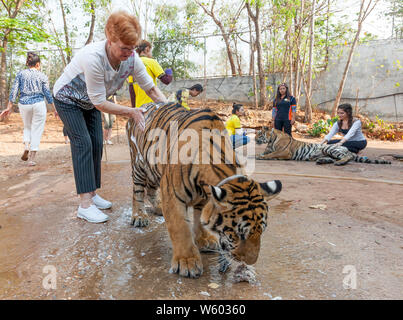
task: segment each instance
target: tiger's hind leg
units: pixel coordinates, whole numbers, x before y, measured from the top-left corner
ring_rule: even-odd
[[[349,151],[346,147],[342,146],[334,147],[336,146],[329,145],[322,150],[323,154],[337,160],[337,161],[334,162],[334,165],[339,166],[345,165],[349,162],[354,159],[355,155]]]
[[[338,160],[334,163],[334,165],[339,166],[345,165],[349,162],[354,158],[354,156],[346,155],[346,156]]]
[[[328,164],[333,163],[336,161],[333,158],[329,157],[321,157],[316,160],[316,164],[320,165],[323,164]]]
[[[200,219],[201,214],[203,206],[194,205],[193,222],[193,230],[195,242],[201,252],[205,252],[216,251],[219,249],[219,242],[216,236],[212,234],[202,226]]]
[[[160,193],[158,189],[156,188],[148,187],[147,190],[147,196],[152,206],[152,213],[156,215],[161,216],[163,215],[162,212],[161,202],[159,193]]]

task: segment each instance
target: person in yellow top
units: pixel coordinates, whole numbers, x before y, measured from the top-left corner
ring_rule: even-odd
[[[146,68],[147,73],[151,76],[155,85],[157,84],[156,81],[157,78],[162,82],[167,85],[172,81],[172,71],[169,67],[164,71],[157,61],[152,58],[152,47],[150,43],[143,39],[137,47],[136,50]],[[131,100],[132,107],[139,107],[147,103],[154,102],[140,87],[137,83],[134,83],[132,75],[128,77],[128,78],[129,85],[129,89]]]
[[[171,94],[168,98],[169,101],[175,101],[179,104],[183,106],[185,109],[190,110],[188,103],[189,96],[194,97],[198,96],[202,91],[203,93],[203,88],[201,84],[196,84],[189,88],[187,88],[181,89]]]
[[[242,129],[240,119],[239,117],[245,115],[245,111],[242,104],[233,103],[232,115],[227,121],[225,125],[230,137],[234,149],[247,144],[251,139],[246,135],[246,131]]]

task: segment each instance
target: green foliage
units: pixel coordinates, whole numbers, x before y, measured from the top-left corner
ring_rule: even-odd
[[[155,21],[159,21],[156,31],[148,36],[153,43],[153,57],[158,61],[162,68],[172,68],[174,78],[189,78],[191,72],[197,70],[197,66],[192,62],[186,58],[185,51],[190,49],[197,50],[203,49],[204,45],[200,41],[200,39],[193,39],[189,36],[196,27],[193,22],[199,19],[197,8],[187,3],[184,17],[180,15],[181,8],[175,5],[161,5],[157,7],[155,15]],[[185,30],[182,25],[186,26]]]
[[[313,136],[314,137],[319,137],[323,134],[327,134],[331,128],[334,123],[338,121],[338,117],[334,117],[334,118],[326,120],[326,121],[321,119],[317,122],[313,124],[312,128],[307,131],[309,135]]]
[[[371,121],[365,122],[362,124],[362,128],[365,129],[366,129],[371,133],[372,133],[377,129],[384,131],[385,130],[392,130],[396,127],[394,125],[390,124],[388,124],[382,119],[377,115],[375,121]]]

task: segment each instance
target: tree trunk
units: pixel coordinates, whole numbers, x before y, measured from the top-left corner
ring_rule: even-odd
[[[258,4],[256,2],[255,13],[253,15],[249,2],[246,2],[246,6],[250,17],[253,22],[255,27],[256,37],[256,44],[258,64],[259,84],[259,93],[260,91],[259,100],[259,106],[263,107],[267,105],[266,83],[265,76],[265,72],[263,64],[263,53],[261,41],[261,34],[259,22],[260,9]]]
[[[297,100],[298,105],[299,104],[300,88],[300,76],[303,74],[300,71],[301,47],[301,38],[303,25],[302,27],[303,20],[304,8],[304,0],[301,0],[301,6],[299,19],[298,24],[298,34],[296,40],[296,61],[295,82],[295,91],[294,93]]]
[[[329,16],[330,10],[330,0],[327,0],[327,11],[326,28],[326,38],[325,43],[326,43],[325,63],[325,68],[326,70],[328,66],[329,56],[329,46],[328,42],[329,38],[329,24],[330,14]]]
[[[95,24],[95,18],[96,20],[95,11],[95,7],[93,3],[93,2],[90,3],[91,9],[91,23],[90,28],[89,35],[85,44],[86,45],[92,42],[93,40]]]
[[[7,69],[6,56],[8,43],[8,39],[6,35],[2,40],[1,60],[0,69],[0,103],[1,109],[6,108],[7,106],[8,99],[7,98],[7,92],[6,73]]]
[[[307,87],[305,91],[307,95],[306,94],[305,105],[305,117],[304,121],[307,123],[311,123],[312,119],[312,107],[311,103],[312,91],[312,79],[313,59],[314,37],[314,32],[315,10],[315,4],[316,0],[312,0],[312,6],[310,26],[310,37],[309,60],[307,80],[306,83]]]
[[[7,93],[7,81],[6,77],[7,67],[7,54],[8,42],[9,36],[12,30],[10,29],[5,29],[1,47],[2,48],[1,52],[0,73],[0,109],[4,107],[5,108],[8,101]],[[14,9],[11,13],[11,4],[2,2],[4,6],[8,13],[8,17],[14,19],[18,14],[25,0],[17,0],[16,2],[12,1],[15,5]]]
[[[236,68],[235,63],[233,57],[232,51],[230,46],[230,42],[228,37],[225,33],[225,29],[224,28],[220,22],[219,21],[217,25],[218,25],[222,33],[222,34],[226,47],[227,54],[229,61],[231,69],[231,72],[232,76],[236,76]]]
[[[365,9],[364,8],[365,0],[361,0],[361,5],[359,14],[358,19],[358,26],[356,34],[352,45],[349,54],[340,84],[332,110],[331,116],[334,117],[336,114],[337,108],[340,102],[349,69],[352,59],[355,48],[358,42],[360,33],[362,28],[362,25],[364,21],[372,11],[376,5],[380,0],[375,0],[371,7],[372,1],[373,0],[369,0],[369,2]]]
[[[59,0],[59,1],[61,8],[63,20],[64,30],[65,37],[65,41],[67,52],[67,63],[70,63],[72,54],[69,42],[68,28],[67,25],[66,17],[62,0]]]
[[[361,31],[361,25],[359,22],[359,26],[357,32],[350,50],[349,54],[344,71],[342,77],[336,97],[332,110],[331,117],[335,117],[337,109],[338,104],[339,105],[343,91],[349,69],[352,59],[355,48],[359,38],[359,35]]]
[[[234,41],[235,50],[235,54],[234,52],[236,58],[238,73],[239,76],[242,76],[242,56],[238,49],[237,42],[236,38]]]
[[[253,79],[253,91],[254,105],[257,110],[258,106],[258,99],[257,84],[256,80],[255,63],[255,58],[254,54],[255,48],[254,40],[252,34],[252,28],[250,18],[248,15],[249,34],[250,36],[250,55],[251,67],[251,71]]]
[[[215,0],[213,0],[212,5],[210,11],[208,11],[206,7],[201,3],[197,0],[196,2],[203,10],[206,14],[212,18],[215,23],[219,28],[221,32],[226,46],[226,50],[231,69],[232,76],[236,76],[236,68],[230,43],[228,36],[225,31],[225,29],[221,22],[217,19],[214,13]]]

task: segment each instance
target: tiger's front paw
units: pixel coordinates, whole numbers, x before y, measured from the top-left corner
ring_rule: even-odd
[[[146,227],[149,225],[149,221],[148,216],[143,214],[144,215],[138,215],[132,216],[131,225],[135,227]]]
[[[200,236],[196,239],[196,243],[198,247],[201,252],[206,251],[218,250],[219,247],[219,243],[217,237],[207,232],[204,232],[200,234]]]
[[[171,267],[169,271],[171,273],[179,273],[180,276],[192,278],[196,278],[200,277],[203,271],[203,267],[201,259],[200,254],[196,254],[193,256],[184,257],[178,256],[173,256],[171,263]]]
[[[265,160],[264,155],[265,154],[259,154],[261,155],[256,155],[255,158],[257,160]]]

